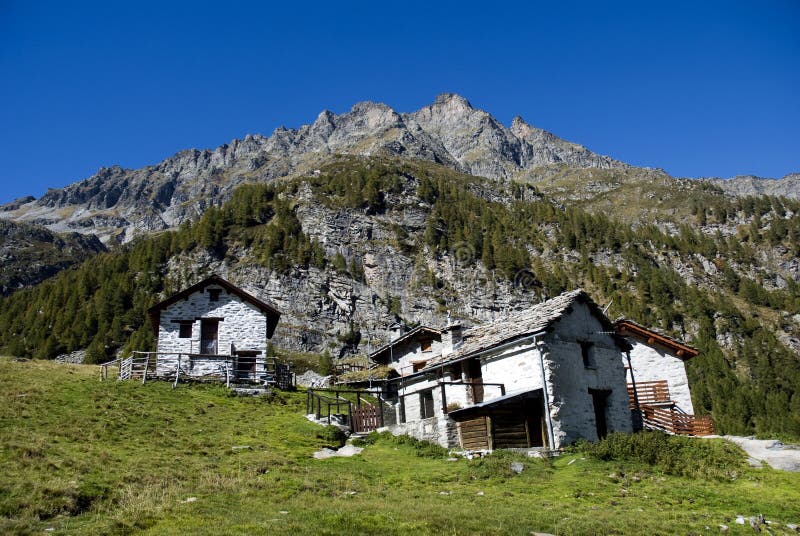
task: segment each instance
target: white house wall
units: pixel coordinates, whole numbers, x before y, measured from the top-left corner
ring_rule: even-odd
[[[635,382],[641,382],[667,380],[671,397],[681,409],[690,414],[694,414],[689,385],[684,363],[681,359],[667,352],[629,338],[629,342],[633,345],[633,349],[630,353],[631,362]]]
[[[397,347],[392,349],[389,366],[403,376],[409,375],[413,373],[413,362],[426,361],[435,357],[441,355],[442,347],[441,341],[433,339],[431,342],[431,351],[423,351],[419,340],[415,338],[402,344]]]
[[[490,353],[481,358],[482,379],[484,383],[504,383],[506,394],[527,391],[542,388],[543,384],[541,372],[540,350],[533,346],[531,339],[525,341],[520,345],[516,345],[494,354]],[[489,401],[493,398],[500,397],[501,393],[497,387],[486,385],[484,389],[484,401]]]
[[[199,353],[201,331],[199,318],[221,318],[218,327],[217,355],[230,355],[231,343],[238,350],[253,350],[259,352],[259,357],[264,358],[267,350],[266,325],[266,317],[260,310],[236,296],[223,290],[216,301],[210,301],[208,292],[204,290],[192,294],[185,300],[181,300],[161,310],[157,349],[158,353],[177,354]],[[193,375],[200,375],[220,372],[217,364],[207,361],[197,361],[196,364],[186,363],[185,358],[181,368]],[[174,371],[177,363],[177,355],[159,357],[159,374]],[[191,338],[179,338],[179,321],[193,321]]]
[[[621,359],[621,352],[614,339],[606,333],[606,329],[584,304],[575,303],[572,312],[564,316],[556,323],[553,331],[545,336],[543,341],[546,345],[545,362],[552,421],[556,447],[582,439],[598,440],[593,400],[589,389],[612,391],[606,400],[606,419],[608,432],[632,432],[631,415],[626,385],[625,371]],[[595,367],[587,368],[583,363],[580,341],[593,343],[590,351]]]

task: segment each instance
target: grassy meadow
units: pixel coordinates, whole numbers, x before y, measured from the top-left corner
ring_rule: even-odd
[[[313,452],[324,446],[337,446],[337,435],[304,419],[305,393],[278,393],[270,399],[233,398],[223,387],[180,384],[174,391],[168,383],[100,382],[97,367],[60,365],[40,361],[18,362],[0,358],[0,533],[5,534],[431,534],[529,534],[533,531],[561,534],[713,534],[725,523],[733,534],[752,534],[752,528],[735,524],[736,515],[764,515],[773,534],[789,534],[786,523],[800,523],[800,474],[745,467],[742,453],[724,444],[697,440],[705,446],[695,452],[691,444],[659,439],[659,455],[649,459],[624,452],[626,447],[612,443],[599,448],[577,448],[553,460],[527,459],[511,453],[499,453],[483,459],[451,461],[446,451],[410,440],[373,434],[364,441],[365,451],[351,458],[312,459]],[[509,468],[515,460],[525,464],[520,475]]]

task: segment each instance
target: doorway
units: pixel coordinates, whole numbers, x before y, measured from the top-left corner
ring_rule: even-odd
[[[216,355],[218,352],[218,329],[219,321],[215,319],[201,319],[201,334],[200,353],[206,355]]]
[[[608,433],[607,418],[607,412],[608,398],[611,393],[611,390],[602,390],[589,388],[588,391],[592,398],[593,405],[594,409],[596,428],[598,439],[602,439],[606,437]]]
[[[472,403],[475,404],[482,403],[484,398],[484,389],[482,375],[481,363],[479,359],[470,359],[466,362],[467,368],[466,373],[467,377],[467,381],[471,384],[471,388],[470,392],[472,397]]]

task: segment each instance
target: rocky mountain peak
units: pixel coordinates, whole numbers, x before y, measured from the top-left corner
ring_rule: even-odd
[[[494,179],[507,179],[526,169],[556,163],[582,167],[626,167],[623,163],[595,153],[529,125],[517,117],[508,129],[488,113],[473,107],[467,99],[455,93],[443,93],[431,104],[411,113],[399,113],[385,104],[367,101],[357,103],[347,112],[338,115],[324,109],[311,124],[294,129],[279,127],[267,138],[257,134],[222,145],[214,150],[185,150],[155,165],[136,170],[127,170],[117,166],[101,169],[92,177],[61,189],[51,190],[37,201],[19,204],[12,210],[0,211],[1,216],[12,220],[39,223],[53,230],[96,233],[104,239],[126,242],[138,234],[170,228],[195,217],[209,207],[224,202],[236,186],[245,181],[266,181],[291,175],[299,170],[316,168],[322,159],[336,153],[358,155],[388,154],[440,163],[461,171]]]
[[[464,110],[472,110],[474,109],[469,101],[460,94],[446,92],[439,95],[435,98],[433,106],[444,106]]]
[[[520,139],[524,139],[530,136],[533,132],[533,127],[523,120],[521,116],[518,115],[513,118],[510,129],[512,133]]]

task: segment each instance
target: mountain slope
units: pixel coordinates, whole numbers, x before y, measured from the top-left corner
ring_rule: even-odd
[[[94,235],[87,236],[76,233],[59,235],[41,227],[27,224],[21,224],[0,220],[0,263],[3,267],[0,271],[0,295],[7,295],[20,288],[32,286],[68,267],[83,261],[97,253],[107,250]]]
[[[549,200],[531,186],[478,178],[420,160],[339,157],[316,173],[277,183],[241,186],[221,209],[210,208],[197,223],[131,243],[31,289],[19,292],[0,302],[0,347],[10,354],[48,357],[88,346],[90,360],[105,360],[120,348],[143,349],[153,343],[150,328],[144,321],[147,306],[214,271],[275,304],[284,312],[273,342],[282,349],[344,354],[368,351],[387,340],[387,326],[396,320],[442,326],[449,312],[466,325],[479,324],[578,286],[586,288],[598,303],[611,304],[610,316],[622,315],[669,332],[702,348],[702,356],[691,361],[689,371],[698,412],[711,412],[721,430],[730,432],[775,431],[800,435],[800,296],[796,260],[800,243],[800,203],[763,198],[761,205],[728,200],[711,218],[750,219],[750,223],[731,236],[704,234],[687,224],[671,235],[650,224],[636,226]]]
[[[50,190],[41,198],[0,213],[0,217],[37,223],[57,231],[71,230],[98,234],[105,241],[127,242],[139,234],[174,227],[201,214],[207,207],[221,204],[239,183],[263,181],[312,171],[335,154],[370,155],[395,155],[439,163],[460,171],[496,179],[507,179],[519,171],[544,164],[561,163],[582,167],[627,167],[623,163],[595,154],[583,147],[560,139],[517,118],[509,130],[485,112],[473,108],[466,99],[454,94],[443,94],[431,105],[411,114],[399,114],[386,105],[366,102],[356,104],[349,112],[338,115],[324,110],[313,123],[296,129],[279,128],[270,137],[248,136],[212,150],[182,151],[158,164],[137,170],[127,170],[116,166],[102,169],[92,177],[61,189]]]
[[[745,176],[739,176],[729,179],[706,179],[730,195],[742,196],[753,195],[761,195],[782,196],[794,199],[800,199],[800,173],[793,173],[787,175],[780,179],[773,179],[757,177],[749,175]]]

